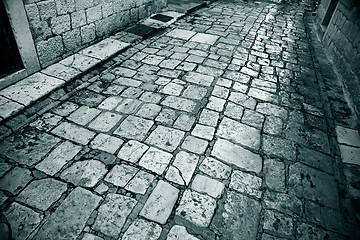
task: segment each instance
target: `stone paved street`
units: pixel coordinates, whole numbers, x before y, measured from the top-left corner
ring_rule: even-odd
[[[344,209],[344,178],[338,168],[339,158],[334,122],[328,115],[328,102],[321,92],[323,88],[319,81],[309,24],[310,14],[303,3],[299,5],[280,4],[273,2],[217,1],[176,22],[158,34],[135,44],[105,63],[53,93],[8,123],[15,131],[0,143],[0,239],[107,239],[214,239],[349,239],[349,222],[356,224],[356,220],[349,220]],[[23,127],[23,119],[52,103],[54,107]],[[343,137],[341,150],[346,152],[347,138]],[[347,136],[347,130],[340,128],[341,136]],[[351,161],[356,161],[356,152],[352,156]],[[356,140],[358,134],[351,132]]]

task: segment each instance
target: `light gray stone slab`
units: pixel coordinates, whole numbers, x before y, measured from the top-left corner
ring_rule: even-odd
[[[88,187],[94,187],[100,179],[104,176],[107,171],[106,167],[105,166],[102,162],[95,160],[85,160],[83,161],[78,161],[74,163],[68,168],[64,170],[65,171],[59,176],[66,181],[73,183],[74,185]]]
[[[30,206],[35,207],[39,209],[44,211],[48,209],[54,202],[58,200],[61,196],[67,189],[67,184],[50,178],[36,180],[32,182],[21,192],[17,198],[17,200],[25,203]]]
[[[345,163],[359,165],[360,167],[360,148],[345,146],[347,145],[342,145],[340,144],[339,146],[340,148],[342,160]]]
[[[128,197],[117,194],[108,194],[105,199],[105,200],[99,208],[97,217],[93,226],[93,229],[111,237],[116,238],[118,237],[125,222],[127,217],[131,212],[137,202],[136,200]]]
[[[152,174],[139,170],[137,173],[130,181],[125,187],[126,190],[136,193],[141,194],[145,194],[148,188],[155,178]]]
[[[208,157],[204,159],[199,168],[201,171],[212,177],[220,179],[227,179],[230,175],[232,168],[227,165],[213,158],[209,157]]]
[[[180,115],[176,120],[173,126],[175,128],[177,128],[181,130],[188,131],[190,130],[195,122],[196,118],[194,116],[186,114],[180,114]]]
[[[84,128],[68,122],[63,122],[57,127],[53,130],[52,129],[52,133],[59,136],[76,142],[85,145],[89,143],[91,139],[95,136],[95,133]]]
[[[97,236],[89,233],[85,233],[83,236],[82,240],[103,240],[103,238]]]
[[[29,124],[29,126],[34,127],[39,130],[43,130],[46,131],[51,129],[58,125],[59,123],[62,119],[62,117],[52,113],[48,112],[39,117],[39,118]]]
[[[245,194],[259,198],[261,197],[261,189],[262,179],[258,177],[241,171],[236,170],[232,173],[231,177],[231,181],[229,186],[230,188]]]
[[[99,131],[103,132],[107,132],[111,130],[122,118],[124,116],[115,113],[107,112],[103,112],[98,116],[89,124],[89,128]]]
[[[256,107],[256,111],[264,114],[267,115],[278,117],[284,120],[287,118],[288,112],[285,108],[282,108],[276,105],[269,103],[259,103]]]
[[[101,62],[101,60],[96,58],[91,57],[76,53],[76,54],[70,56],[59,62],[59,63],[69,67],[74,68],[82,72],[85,71],[86,71]]]
[[[82,188],[78,187],[68,195],[64,201],[60,205],[51,215],[44,224],[40,227],[39,231],[35,234],[34,239],[60,239],[58,240],[76,239],[80,234],[84,227],[86,222],[94,210],[98,205],[101,199],[99,196],[93,194],[89,191]]]
[[[149,119],[153,119],[158,115],[161,110],[161,106],[155,104],[149,103],[144,103],[136,114],[137,116]]]
[[[338,142],[341,144],[344,144],[352,146],[360,147],[360,136],[357,130],[348,128],[345,128],[341,126],[336,126],[336,130]]]
[[[252,171],[258,173],[262,170],[262,160],[260,156],[249,151],[239,146],[228,141],[222,139],[218,139],[215,143],[211,155],[216,157],[228,163],[233,164],[248,171]]]
[[[184,97],[192,99],[199,100],[203,99],[205,97],[207,93],[207,89],[203,87],[199,87],[194,85],[190,85],[183,91],[185,92],[181,95]]]
[[[250,97],[243,93],[239,92],[231,92],[230,95],[229,100],[244,107],[254,110],[256,105],[256,101],[255,99]]]
[[[160,175],[164,172],[165,169],[168,165],[172,157],[172,154],[163,151],[156,148],[150,147],[148,150],[139,161],[139,165],[147,169]]]
[[[216,127],[218,123],[219,115],[219,113],[208,109],[203,109],[203,111],[202,111],[199,119],[199,123],[210,126]]]
[[[103,60],[107,59],[122,50],[130,46],[130,44],[129,43],[125,43],[115,39],[110,38],[106,38],[98,43],[84,49],[79,52],[81,54],[96,58]]]
[[[98,106],[98,108],[106,110],[110,110],[108,111],[115,109],[118,105],[118,104],[122,102],[124,98],[117,96],[111,96],[107,98]]]
[[[27,238],[34,229],[39,225],[42,218],[41,218],[40,214],[30,209],[15,202],[13,203],[12,203],[10,207],[3,213],[10,225],[13,239],[27,239]]]
[[[194,179],[191,185],[191,188],[196,191],[200,193],[204,193],[214,198],[219,198],[221,195],[223,191],[225,186],[223,183],[203,175],[197,174]]]
[[[160,92],[161,93],[169,95],[178,96],[180,95],[183,89],[183,86],[180,85],[175,83],[170,82],[161,89]]]
[[[26,106],[49,93],[53,90],[61,86],[65,83],[64,81],[38,72],[0,91],[0,95],[17,102],[22,104]]]
[[[189,40],[192,41],[193,41],[205,44],[209,44],[211,45],[215,44],[215,43],[219,37],[220,36],[213,35],[202,33],[197,33]]]
[[[106,134],[101,133],[98,135],[91,141],[89,146],[94,149],[102,150],[103,151],[113,154],[117,151],[124,142],[123,140]]]
[[[160,225],[143,219],[136,219],[130,226],[123,236],[121,240],[138,240],[142,239],[151,240],[157,240],[160,236],[162,229]]]
[[[149,147],[148,146],[144,144],[134,140],[130,140],[130,141],[123,145],[118,154],[117,157],[124,160],[131,162],[137,162],[140,158],[146,151]]]
[[[185,190],[181,199],[179,205],[176,210],[176,215],[181,218],[183,218],[201,227],[208,227],[210,223],[216,207],[216,200],[213,198],[206,195],[200,194],[194,191],[190,190]]]
[[[15,195],[16,194],[22,190],[28,183],[32,179],[31,172],[27,169],[25,168],[15,167],[3,177],[0,181],[0,189],[8,191]]]
[[[180,151],[176,156],[174,161],[167,172],[166,176],[165,176],[167,180],[177,183],[181,185],[187,185],[189,184],[196,167],[198,162],[199,158],[197,155],[185,152],[186,151]]]
[[[148,120],[133,116],[130,115],[125,119],[115,131],[114,134],[130,139],[133,139],[141,141],[144,139],[147,133],[150,129],[154,123],[152,120]]]
[[[58,172],[61,168],[75,156],[79,153],[82,148],[82,147],[74,144],[68,141],[65,141],[58,146],[42,161],[35,166],[35,168],[39,170],[44,172],[49,175],[53,175]]]
[[[79,70],[69,67],[59,63],[58,63],[51,65],[48,67],[40,71],[43,73],[47,75],[61,79],[65,81],[68,81],[75,78],[81,74],[81,73]]]
[[[189,234],[184,226],[176,225],[175,224],[170,230],[166,239],[167,240],[197,240],[199,239],[193,236],[194,235]]]
[[[18,112],[24,108],[24,106],[16,102],[6,98],[0,96],[0,118],[1,116],[4,120],[5,119],[13,115]]]
[[[181,146],[181,148],[185,149],[191,152],[199,154],[203,154],[205,151],[208,145],[208,141],[192,136],[187,136],[184,140]]]
[[[179,29],[176,29],[172,30],[173,31],[167,33],[166,36],[177,38],[183,39],[184,40],[188,40],[193,36],[197,33],[196,32],[187,30]]]
[[[168,217],[169,217],[178,197],[179,190],[168,183],[164,182],[165,181],[160,180],[155,188],[149,197],[139,215],[151,220],[157,222],[161,224],[166,224]]]
[[[214,81],[214,77],[212,76],[207,75],[195,72],[188,72],[188,73],[184,75],[183,79],[188,82],[194,83],[196,84],[205,86],[210,87],[213,81]]]
[[[257,150],[260,148],[260,130],[257,129],[238,122],[234,120],[228,118],[224,118],[221,122],[218,129],[216,133],[216,135],[246,146],[251,148]]]
[[[206,107],[209,109],[219,112],[222,112],[225,104],[226,102],[226,100],[212,96],[209,99],[209,101]]]
[[[175,109],[180,110],[187,112],[192,112],[197,104],[194,101],[186,99],[181,97],[173,96],[167,96],[161,103],[161,104]]]
[[[69,116],[66,118],[69,120],[83,126],[87,124],[92,120],[98,115],[102,112],[101,111],[95,108],[91,108],[87,106],[82,106],[75,111]]]
[[[118,106],[116,109],[117,112],[120,112],[126,114],[131,114],[135,113],[141,104],[142,103],[140,100],[136,99],[125,98],[120,101]]]
[[[184,135],[184,132],[182,131],[167,127],[166,127],[159,125],[150,135],[146,140],[146,143],[157,146],[158,147],[164,150],[172,152],[176,149]]]
[[[115,185],[115,186],[124,187],[135,175],[138,171],[139,170],[134,167],[128,165],[122,164],[120,165],[115,165],[111,170],[106,176],[104,180]]]

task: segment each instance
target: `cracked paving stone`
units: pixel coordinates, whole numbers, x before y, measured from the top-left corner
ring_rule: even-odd
[[[156,118],[155,120],[162,123],[166,125],[172,125],[176,118],[176,113],[175,111],[171,109],[163,108],[162,110]]]
[[[161,103],[162,105],[179,110],[187,112],[192,112],[196,106],[197,104],[197,103],[191,100],[186,99],[181,97],[173,96],[167,96]]]
[[[40,161],[42,157],[44,157],[60,140],[59,138],[49,135],[50,134],[40,132],[36,130],[32,130],[28,131],[25,129],[5,139],[5,141],[1,143],[0,148],[0,152],[11,159],[21,164],[31,166]]]
[[[235,170],[232,174],[231,177],[231,181],[229,187],[229,188],[237,191],[243,193],[259,198],[261,198],[261,193],[262,193],[261,189],[262,179],[259,177],[240,171]]]
[[[187,136],[184,140],[181,146],[181,148],[189,151],[195,153],[199,154],[203,154],[205,151],[208,145],[208,141],[192,136]]]
[[[3,177],[0,181],[0,189],[8,191],[14,195],[21,191],[31,180],[32,179],[31,172],[27,169],[25,168],[15,167]]]
[[[160,175],[162,174],[170,162],[171,158],[172,158],[172,154],[163,151],[156,148],[150,147],[148,150],[139,161],[139,165],[147,169]]]
[[[186,228],[183,226],[178,225],[174,225],[170,230],[167,236],[166,240],[197,240],[199,239],[195,237],[187,232]]]
[[[191,188],[196,191],[200,193],[204,193],[214,198],[219,198],[221,195],[223,191],[225,186],[223,183],[213,179],[206,176],[197,174],[194,179],[191,185]]]
[[[260,216],[261,206],[259,202],[250,198],[244,196],[238,193],[232,191],[228,191],[226,198],[224,200],[225,204],[218,209],[212,221],[210,228],[215,230],[219,232],[224,239],[245,240],[252,239],[256,239],[258,225],[260,220]]]
[[[98,214],[96,218],[95,222],[92,228],[97,231],[114,238],[118,237],[125,222],[128,215],[130,214],[137,202],[136,200],[128,197],[117,194],[108,194],[98,210]]]
[[[227,179],[230,175],[231,171],[231,167],[230,167],[223,163],[213,158],[209,157],[208,157],[204,159],[199,168],[201,171],[212,177],[220,179]]]
[[[125,144],[123,146],[120,150],[117,156],[118,158],[131,162],[137,162],[141,157],[147,150],[149,148],[148,146],[144,144],[134,140],[130,140]]]
[[[208,227],[214,213],[216,206],[216,200],[211,197],[201,194],[191,190],[185,190],[180,202],[176,210],[176,216],[183,218],[201,227]]]
[[[214,77],[212,76],[207,75],[195,72],[189,72],[184,75],[183,80],[189,82],[194,83],[196,84],[205,86],[210,87],[213,81],[214,81]]]
[[[274,234],[281,236],[289,237],[292,235],[293,227],[293,223],[292,218],[291,218],[284,214],[275,212],[271,210],[265,210],[264,217],[264,229],[269,231],[273,233]]]
[[[263,115],[256,112],[252,110],[247,109],[246,108],[242,117],[241,122],[253,127],[260,129],[262,128],[265,117]]]
[[[268,155],[273,156],[284,158],[290,160],[295,160],[296,156],[296,147],[295,143],[289,140],[277,137],[275,137],[267,135],[263,135],[263,146],[262,146],[264,153]]]
[[[154,181],[155,177],[151,174],[140,170],[130,181],[126,186],[125,189],[132,192],[140,194],[145,194],[148,188],[153,181]]]
[[[98,115],[102,112],[101,111],[97,109],[88,107],[89,106],[81,106],[80,108],[75,111],[69,116],[66,118],[69,120],[80,125],[84,126],[87,124],[92,120]]]
[[[184,132],[182,131],[171,128],[166,127],[159,125],[150,135],[146,140],[146,143],[154,145],[164,150],[172,152],[176,149],[184,135]]]
[[[306,198],[324,205],[330,207],[337,209],[339,207],[338,192],[336,191],[337,185],[334,176],[316,170],[301,164],[302,163],[296,163],[289,166],[289,175],[288,184],[289,192],[297,195],[297,196]]]
[[[123,116],[121,115],[109,112],[103,112],[95,118],[89,125],[89,128],[99,131],[103,132],[107,132],[111,130],[122,118]]]
[[[32,182],[21,192],[17,198],[17,200],[26,204],[44,211],[48,209],[54,202],[56,202],[67,189],[67,184],[53,179],[48,178],[44,179],[36,180]]]
[[[111,183],[116,186],[123,187],[133,178],[138,171],[138,169],[128,165],[122,164],[120,165],[115,165],[111,170],[106,176],[104,180],[107,182]]]
[[[124,240],[137,240],[142,239],[151,240],[155,240],[159,238],[162,230],[161,226],[155,223],[141,219],[136,219],[130,226],[121,239]]]
[[[243,148],[228,141],[222,139],[218,139],[215,143],[211,155],[216,157],[228,163],[233,164],[248,171],[252,171],[256,173],[260,172],[262,168],[262,160],[260,156],[249,151]]]
[[[74,144],[68,141],[65,141],[59,145],[42,161],[35,166],[35,168],[46,173],[47,174],[52,176],[58,172],[65,164],[71,160],[81,151],[82,147]]]
[[[256,100],[250,97],[245,94],[238,92],[231,92],[230,95],[229,100],[244,107],[254,110],[255,109],[256,101]]]
[[[62,119],[62,117],[51,113],[46,113],[33,122],[28,125],[31,127],[33,127],[39,130],[49,130],[58,125],[58,124]]]
[[[254,88],[250,88],[248,95],[252,97],[266,102],[270,102],[276,104],[278,104],[278,96],[274,94],[264,91]]]
[[[132,117],[131,115],[126,118],[114,132],[114,134],[127,138],[142,141],[146,136],[146,135],[154,123],[152,120],[148,120],[133,116]]]
[[[38,213],[27,207],[21,205],[15,202],[13,203],[12,203],[10,207],[3,213],[6,218],[8,221],[11,228],[11,235],[13,239],[27,239],[27,238],[31,233],[40,223],[42,219],[41,215]]]
[[[199,158],[198,156],[194,154],[181,151],[176,156],[174,162],[170,166],[165,177],[168,180],[177,183],[181,185],[188,185],[191,179],[197,165]]]
[[[68,122],[64,122],[50,132],[56,135],[76,142],[85,145],[87,145],[90,141],[95,135],[95,133],[84,128]]]
[[[273,209],[278,211],[284,213],[291,215],[299,215],[303,212],[302,201],[301,199],[289,194],[274,192],[270,191],[266,191],[264,194],[264,199],[265,207],[269,209]]]
[[[34,235],[34,239],[73,239],[77,238],[83,229],[87,221],[91,214],[98,205],[101,199],[102,198],[82,188],[78,187],[71,192],[54,212],[50,216],[47,220],[40,228],[38,232]]]
[[[188,131],[190,130],[195,122],[196,118],[194,116],[186,114],[180,114],[180,115],[176,120],[173,126],[175,128],[177,128],[181,130]]]
[[[184,97],[192,99],[199,100],[203,99],[205,97],[207,93],[207,89],[205,88],[192,85],[190,85],[183,91],[185,92],[181,95]]]
[[[74,185],[86,187],[94,187],[100,179],[104,176],[107,171],[105,166],[102,162],[95,160],[85,160],[83,161],[78,161],[72,164],[71,166],[64,170],[60,176],[63,180],[73,183]]]
[[[260,148],[260,130],[254,128],[235,121],[228,118],[224,118],[221,122],[218,129],[216,133],[216,135],[236,142],[243,145],[251,148],[257,150]]]
[[[124,142],[123,140],[106,134],[101,133],[98,135],[91,141],[89,146],[94,149],[96,149],[104,151],[109,153],[114,154]]]
[[[139,215],[150,220],[157,222],[161,224],[165,224],[170,215],[179,195],[179,190],[168,183],[164,182],[165,181],[160,180],[146,202]]]

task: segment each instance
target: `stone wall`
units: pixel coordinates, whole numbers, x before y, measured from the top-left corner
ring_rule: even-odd
[[[345,81],[345,85],[353,100],[356,106],[358,111],[360,111],[360,0],[340,0],[335,10],[324,34],[323,39],[323,43],[334,63],[338,68],[339,72],[343,75]],[[324,1],[324,4],[329,1]]]
[[[31,31],[35,44],[41,66],[45,67],[101,38],[117,31],[128,25],[146,17],[166,6],[168,0],[23,0]]]

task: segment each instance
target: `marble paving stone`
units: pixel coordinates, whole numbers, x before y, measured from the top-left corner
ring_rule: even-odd
[[[212,221],[210,228],[215,230],[219,232],[225,239],[240,240],[256,239],[258,225],[260,220],[260,216],[261,206],[259,202],[235,192],[229,191],[225,199],[225,204],[218,209]]]
[[[46,173],[47,174],[52,176],[53,175],[57,173],[65,164],[71,160],[79,153],[82,148],[82,147],[74,144],[68,141],[65,141],[58,146],[42,161],[35,166],[35,168]]]
[[[56,135],[81,144],[85,145],[89,143],[91,139],[95,136],[95,133],[84,128],[68,122],[63,122],[57,127],[53,130],[50,132]]]
[[[32,179],[31,172],[27,169],[25,168],[15,167],[3,177],[0,181],[0,189],[8,191],[14,195],[21,191],[31,180]]]
[[[60,176],[63,180],[73,183],[74,185],[86,187],[94,187],[101,178],[106,174],[107,170],[105,166],[102,162],[95,160],[85,160],[83,161],[78,161],[72,164],[71,166],[64,170]]]
[[[208,109],[203,109],[202,111],[199,119],[199,123],[210,126],[216,127],[218,123],[219,115],[219,113]]]
[[[196,124],[194,128],[191,133],[192,135],[209,140],[212,140],[215,132],[215,128],[212,127],[199,124]]]
[[[166,36],[172,37],[174,38],[178,38],[186,40],[188,40],[197,33],[193,31],[191,31],[180,29],[176,29],[172,30],[173,31],[167,33]]]
[[[140,170],[137,173],[130,181],[125,187],[126,190],[136,193],[141,194],[145,194],[148,188],[153,181],[154,181],[155,177],[151,174]]]
[[[151,146],[148,150],[139,161],[139,165],[143,167],[160,175],[164,172],[165,169],[168,165],[169,164],[172,157],[172,154],[163,151],[152,147]]]
[[[128,165],[122,164],[120,165],[115,165],[111,170],[106,176],[104,180],[107,182],[111,183],[116,186],[123,187],[133,178],[138,171],[138,169]]]
[[[183,86],[180,85],[175,83],[170,82],[161,89],[160,92],[161,93],[169,95],[178,96],[180,95],[183,89]]]
[[[124,142],[123,140],[106,134],[101,133],[98,135],[91,141],[89,146],[94,149],[96,149],[104,151],[109,153],[114,154]]]
[[[34,239],[76,239],[83,229],[87,221],[91,214],[98,205],[102,197],[100,197],[83,188],[77,187],[69,194],[56,210],[52,213],[44,224],[40,228],[38,232],[34,235]]]
[[[160,180],[146,202],[139,215],[144,217],[150,220],[157,222],[161,224],[165,224],[170,215],[178,197],[179,190],[168,183]]]
[[[61,196],[67,189],[67,184],[50,178],[36,180],[32,182],[21,192],[17,198],[18,201],[23,202],[30,206],[35,207],[39,209],[44,211],[48,209],[54,202],[58,200]]]
[[[0,117],[4,119],[8,118],[9,117],[18,112],[24,108],[24,106],[18,103],[8,99],[1,96],[0,97]]]
[[[159,238],[162,230],[161,226],[155,223],[141,219],[136,219],[130,226],[121,239],[124,240],[135,240],[139,239],[156,240]]]
[[[135,99],[123,98],[119,103],[117,108],[116,109],[117,112],[120,112],[126,114],[131,114],[135,113],[141,104],[142,102],[139,100]]]
[[[173,126],[173,127],[181,130],[188,131],[191,129],[196,120],[194,116],[186,114],[180,114],[178,118],[176,120]]]
[[[107,98],[98,106],[98,108],[106,110],[110,110],[108,111],[115,109],[118,105],[120,103],[123,101],[123,98],[118,96],[111,96]]]
[[[69,116],[68,115],[67,119],[80,125],[84,126],[87,124],[97,116],[101,113],[101,111],[95,108],[91,108],[87,106],[82,106],[75,111]]]
[[[198,162],[199,158],[197,155],[183,151],[180,151],[176,156],[174,161],[170,166],[165,177],[166,177],[167,180],[177,183],[181,185],[187,185],[189,184],[194,172]]]
[[[161,103],[161,104],[175,109],[184,111],[188,112],[192,112],[195,107],[197,104],[197,103],[191,100],[186,99],[181,97],[173,96],[167,96]]]
[[[211,86],[212,82],[214,81],[214,77],[212,76],[207,75],[195,72],[189,72],[184,75],[183,80],[200,85],[207,86],[207,87]]]
[[[115,131],[114,134],[127,138],[142,141],[145,137],[147,133],[150,129],[153,124],[153,120],[146,120],[138,117],[132,116],[130,115],[125,119]]]
[[[112,56],[122,50],[130,46],[130,44],[119,41],[115,39],[110,38],[106,38],[98,43],[84,49],[79,52],[81,54],[96,58],[103,60],[104,60]]]
[[[53,90],[63,85],[64,81],[54,77],[48,76],[38,72],[4,89],[0,90],[0,95],[7,98],[27,106],[42,97],[49,93]]]
[[[254,197],[261,198],[261,189],[262,179],[256,176],[240,171],[234,170],[231,176],[231,181],[229,187],[229,188]]]
[[[203,175],[197,174],[194,179],[191,185],[191,188],[196,191],[200,193],[204,193],[214,198],[219,198],[221,195],[223,191],[225,186],[223,183]]]
[[[155,104],[149,103],[144,103],[136,114],[137,116],[149,119],[153,119],[158,115],[161,110],[161,106]]]
[[[118,154],[117,157],[124,160],[131,162],[137,162],[140,158],[146,151],[149,147],[148,146],[144,144],[134,140],[130,140],[130,141],[123,145]]]
[[[89,125],[89,128],[99,131],[106,132],[110,131],[121,119],[123,116],[121,115],[109,112],[103,112],[95,118]]]
[[[359,133],[355,129],[345,128],[340,126],[336,126],[336,130],[338,142],[341,144],[344,144],[352,146],[360,147],[360,137]]]
[[[167,236],[166,240],[197,240],[199,239],[195,237],[187,232],[186,228],[183,226],[178,225],[174,225],[170,230]]]
[[[181,95],[184,97],[192,99],[199,100],[203,99],[206,95],[207,93],[207,89],[202,87],[199,87],[194,85],[190,85],[183,91],[185,92]]]
[[[93,226],[93,229],[111,237],[116,238],[118,237],[125,222],[128,215],[130,214],[137,202],[136,200],[128,197],[117,194],[113,194],[111,193],[106,196],[104,201],[99,208],[97,217]]]
[[[172,152],[176,149],[184,135],[184,132],[182,131],[171,128],[166,127],[159,125],[150,135],[146,140],[145,142],[149,144],[154,145],[164,150]]]
[[[176,216],[183,218],[193,223],[198,226],[203,227],[208,227],[214,213],[216,205],[216,200],[206,195],[200,194],[194,191],[190,190],[185,190],[181,199],[179,205],[176,210]]]
[[[262,170],[262,160],[260,156],[249,151],[243,148],[228,141],[222,139],[218,139],[215,143],[211,155],[216,157],[228,163],[233,164],[248,171],[252,171],[258,173]]]
[[[205,151],[208,145],[208,141],[192,136],[187,136],[184,140],[181,146],[181,148],[182,148],[191,152],[199,154],[203,154]]]
[[[41,215],[38,213],[27,207],[21,205],[15,202],[11,204],[11,205],[3,214],[7,219],[11,228],[12,232],[11,236],[12,236],[13,239],[27,239],[27,238],[30,234],[40,223],[42,219]]]
[[[351,147],[343,145],[339,145],[341,153],[342,161],[345,163],[354,164],[360,166],[360,148]]]
[[[220,179],[227,179],[230,175],[231,171],[231,167],[213,158],[209,157],[208,157],[204,159],[199,168],[201,171],[212,177]]]
[[[101,62],[101,60],[96,58],[91,57],[84,55],[76,53],[76,54],[70,56],[59,62],[59,63],[69,67],[74,68],[82,72],[86,71]]]
[[[219,37],[219,36],[212,35],[203,33],[197,33],[189,40],[192,41],[193,41],[201,43],[208,44],[212,45],[215,44],[215,43]]]
[[[65,81],[68,81],[75,78],[81,74],[81,72],[76,69],[69,67],[63,65],[59,63],[55,63],[57,64],[53,64],[46,68],[40,71],[43,73],[47,75],[61,79]]]
[[[260,148],[260,132],[259,130],[249,126],[243,124],[225,117],[221,122],[218,129],[216,133],[216,135],[246,146],[251,148],[257,150]]]

